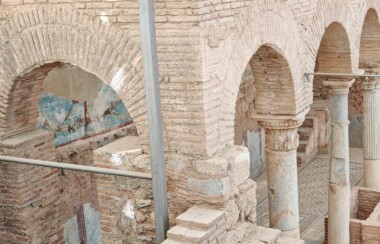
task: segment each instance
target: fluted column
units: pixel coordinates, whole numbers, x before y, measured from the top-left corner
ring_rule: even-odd
[[[364,126],[363,135],[364,143],[363,141],[364,163],[364,183],[366,187],[374,188],[380,190],[380,82],[379,77],[365,77],[362,81],[362,85],[364,92],[363,117]]]
[[[348,124],[349,126],[348,113],[348,95],[349,89],[354,80],[347,81],[343,80],[323,81],[323,85],[330,87],[330,122],[331,130],[330,153],[330,168],[328,194],[328,244],[338,244],[349,243],[349,228],[350,206],[349,155]]]
[[[265,120],[259,121],[260,125],[265,128],[266,142],[266,162],[268,189],[270,227],[280,229],[287,236],[296,238],[300,238],[299,221],[298,186],[297,173],[297,148],[299,144],[299,140],[297,132],[297,128],[302,124],[304,117],[300,119],[290,120]]]

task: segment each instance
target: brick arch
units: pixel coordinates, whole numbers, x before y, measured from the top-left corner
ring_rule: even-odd
[[[311,19],[316,21],[310,21],[308,26],[306,26],[306,32],[302,35],[305,42],[307,53],[308,51],[306,62],[306,70],[310,72],[315,71],[318,52],[327,28],[334,22],[340,24],[344,30],[348,39],[350,52],[351,66],[350,72],[355,72],[358,66],[358,52],[360,27],[360,19],[361,13],[365,7],[363,6],[354,6],[351,1],[336,1],[318,0],[318,6]]]
[[[364,19],[361,35],[360,42],[359,64],[359,68],[363,69],[367,71],[375,68],[379,69],[380,65],[380,48],[378,44],[380,40],[380,26],[379,17],[376,10],[371,7],[367,12]]]
[[[7,110],[8,100],[15,78],[22,76],[31,70],[42,65],[54,62],[70,63],[76,65],[98,77],[113,88],[122,100],[133,117],[143,144],[147,145],[147,137],[145,105],[142,73],[141,54],[138,46],[120,30],[103,23],[99,20],[77,12],[75,10],[58,7],[52,8],[36,8],[17,12],[11,15],[8,19],[0,28],[0,89],[1,95],[4,99],[0,101],[0,113],[5,114]],[[7,118],[0,116],[0,133],[4,133],[7,127]]]
[[[221,103],[219,115],[219,140],[221,144],[232,144],[234,140],[234,123],[235,107],[238,93],[243,72],[246,66],[253,56],[262,46],[269,47],[279,57],[283,58],[289,69],[289,77],[288,91],[283,98],[288,102],[289,108],[285,111],[280,112],[268,106],[264,106],[258,109],[258,113],[280,114],[294,115],[304,110],[306,102],[303,100],[305,91],[305,85],[303,77],[303,65],[301,61],[303,44],[300,38],[296,23],[271,11],[267,11],[257,15],[247,23],[239,34],[238,40],[228,39],[222,50],[230,50],[224,53],[221,58],[218,77],[221,81]],[[264,83],[265,78],[263,78],[263,85],[256,90],[258,96],[264,97],[269,95],[278,93],[275,89],[271,91],[272,87],[266,87]],[[267,102],[271,103],[270,98]]]
[[[343,73],[350,73],[352,70],[351,53],[350,42],[347,33],[342,25],[337,22],[332,22],[326,29],[321,41],[318,51],[315,68],[315,72]]]

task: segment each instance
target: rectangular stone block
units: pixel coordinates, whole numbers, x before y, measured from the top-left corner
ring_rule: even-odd
[[[198,179],[192,178],[188,179],[188,186],[189,190],[195,191],[195,192],[210,196],[222,196],[226,194],[228,192],[230,185],[228,177],[224,177],[226,178],[218,179],[208,179],[206,180],[202,179]]]
[[[214,226],[220,221],[222,220],[224,216],[224,212],[222,211],[205,208],[195,206],[193,207],[192,207],[184,213],[178,216],[176,219],[177,224],[185,227],[201,229],[202,230],[207,230]]]

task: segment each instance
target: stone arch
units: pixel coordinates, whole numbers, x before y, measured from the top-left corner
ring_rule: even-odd
[[[134,119],[142,144],[147,146],[146,111],[145,107],[142,71],[141,56],[139,48],[125,33],[98,20],[70,9],[59,7],[49,8],[34,8],[13,13],[0,28],[0,71],[1,93],[3,98],[0,102],[0,113],[7,114],[8,101],[14,80],[39,66],[54,62],[70,63],[78,66],[88,72],[94,74],[114,89],[129,110]],[[1,116],[0,121],[0,133],[4,134],[10,126],[6,116]]]
[[[286,78],[290,78],[289,89],[284,98],[288,103],[289,109],[280,112],[266,106],[259,108],[257,113],[263,113],[287,115],[295,115],[306,108],[308,102],[304,100],[304,94],[306,89],[303,77],[302,50],[303,45],[297,31],[297,25],[282,16],[270,11],[267,11],[260,14],[255,18],[246,24],[239,34],[233,35],[240,37],[236,40],[233,38],[228,39],[222,48],[224,50],[231,50],[221,55],[220,64],[217,75],[221,82],[222,86],[219,119],[219,140],[221,144],[232,144],[234,140],[234,124],[235,106],[239,89],[242,74],[247,64],[258,50],[261,55],[265,49],[270,50],[268,59],[277,57],[284,60],[287,64],[289,74]],[[271,101],[269,94],[277,94],[278,93],[269,86],[265,86],[264,78],[261,86],[257,91],[258,96],[267,97]],[[259,48],[265,46],[263,50]]]

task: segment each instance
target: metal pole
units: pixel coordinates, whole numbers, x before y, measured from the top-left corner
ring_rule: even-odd
[[[152,175],[147,173],[143,173],[128,171],[126,171],[111,169],[96,167],[81,165],[72,164],[56,162],[31,159],[13,157],[5,156],[0,156],[0,161],[12,163],[16,163],[34,166],[39,166],[52,168],[56,168],[70,170],[86,172],[100,174],[129,177],[133,178],[148,179],[152,179]]]
[[[165,240],[169,224],[168,211],[167,188],[164,157],[163,136],[160,95],[159,78],[157,58],[157,51],[155,25],[153,0],[139,0],[140,13],[140,23],[142,50],[144,67],[145,88],[147,108],[150,148],[150,154],[152,166],[154,207],[155,213],[156,241],[158,244]]]

